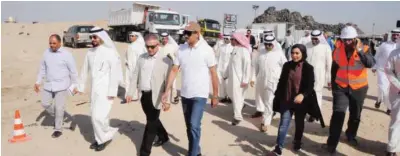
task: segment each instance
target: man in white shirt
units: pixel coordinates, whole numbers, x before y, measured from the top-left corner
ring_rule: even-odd
[[[315,80],[314,89],[316,93],[318,104],[321,110],[322,110],[321,106],[323,101],[323,94],[322,96],[324,86],[326,86],[330,87],[331,85],[330,80],[331,82],[331,75],[332,57],[332,53],[331,49],[322,32],[323,31],[317,30],[313,30],[311,33],[311,42],[306,43],[307,53],[307,62],[311,64],[314,68]],[[312,118],[309,118],[310,123],[311,122],[315,120]]]
[[[91,91],[90,97],[91,101],[91,119],[93,127],[95,140],[90,146],[90,149],[94,149],[96,151],[103,151],[111,141],[116,132],[118,132],[118,128],[109,127],[109,116],[113,102],[117,94],[120,81],[122,81],[122,68],[120,62],[120,57],[113,42],[103,28],[95,27],[90,30],[93,48],[89,49],[89,50],[85,57],[81,72],[80,84],[78,88],[79,92],[84,92],[87,78],[90,73]]]
[[[287,60],[282,51],[276,44],[280,44],[275,41],[275,37],[271,35],[264,35],[264,49],[261,49],[260,53],[253,63],[252,70],[252,80],[250,83],[251,86],[254,87],[256,81],[256,105],[264,105],[263,116],[263,120],[260,127],[260,131],[264,132],[267,131],[267,126],[271,125],[271,122],[273,114],[273,103],[274,95],[276,88],[278,84],[282,69],[284,64]]]
[[[137,63],[137,67],[132,74],[131,85],[132,88],[139,88],[142,94],[141,99],[141,105],[144,112],[146,116],[146,124],[144,133],[142,143],[139,154],[141,156],[149,156],[151,152],[152,145],[156,136],[158,136],[158,140],[154,142],[154,146],[160,146],[164,144],[169,141],[168,134],[164,127],[159,118],[160,114],[160,108],[163,107],[165,111],[169,109],[169,104],[161,105],[161,96],[164,91],[169,70],[172,65],[172,60],[163,54],[163,49],[159,46],[160,44],[156,35],[152,34],[146,36],[146,46],[148,53],[140,55]],[[129,103],[132,98],[134,91],[131,90],[126,98]]]
[[[63,48],[61,48],[61,39],[59,35],[54,34],[49,37],[49,47],[44,53],[43,58],[41,62],[39,71],[36,82],[34,86],[34,91],[39,94],[40,88],[40,84],[42,83],[42,79],[46,76],[46,80],[44,83],[43,91],[41,92],[42,98],[42,105],[50,115],[55,117],[54,126],[55,124],[55,130],[51,137],[56,138],[62,136],[62,126],[64,118],[65,106],[66,99],[68,95],[69,89],[70,87],[74,87],[77,83],[77,77],[78,75],[73,55],[70,52]],[[73,89],[73,94],[77,93],[77,89]],[[52,102],[54,99],[54,103]]]
[[[395,29],[391,31],[392,35],[391,39],[383,43],[379,46],[378,52],[375,56],[376,63],[372,70],[375,73],[377,73],[378,83],[378,99],[375,104],[375,108],[379,108],[382,101],[386,106],[387,108],[387,114],[390,114],[391,110],[391,107],[389,99],[389,90],[390,84],[384,70],[388,58],[391,52],[397,48],[396,41],[400,36],[400,29]]]
[[[288,52],[290,49],[290,47],[294,45],[295,41],[294,42],[294,38],[291,34],[291,31],[289,30],[287,30],[287,32],[286,36],[285,36],[283,41],[282,44],[285,54],[288,60],[289,57]]]
[[[230,57],[231,54],[233,50],[233,47],[230,42],[230,36],[228,35],[224,35],[224,42],[216,52],[217,62],[218,63],[217,68],[218,75],[219,81],[219,97],[221,98],[220,102],[225,103],[231,103],[231,99],[228,97],[227,92],[227,82],[223,77],[227,69]]]
[[[216,68],[216,63],[214,51],[201,36],[200,31],[201,30],[200,25],[196,22],[189,22],[184,31],[184,36],[186,37],[187,43],[181,45],[177,53],[177,57],[174,61],[174,64],[168,78],[167,86],[162,98],[164,104],[167,103],[167,97],[169,96],[172,84],[179,70],[181,71],[181,79],[182,83],[181,90],[182,106],[185,119],[187,133],[189,144],[188,156],[197,156],[201,155],[200,145],[199,147],[201,132],[201,121],[209,93],[210,79],[212,82],[212,99],[211,104],[214,108],[218,103],[218,78]]]

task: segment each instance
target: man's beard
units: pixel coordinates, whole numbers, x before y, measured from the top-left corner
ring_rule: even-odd
[[[355,44],[349,44],[351,45],[346,45],[345,47],[345,51],[348,52],[353,52],[355,50],[354,45]]]
[[[100,44],[96,44],[92,42],[93,43],[91,43],[93,47],[98,47],[99,45]]]

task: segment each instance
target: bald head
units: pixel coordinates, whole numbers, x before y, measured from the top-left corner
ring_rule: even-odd
[[[49,38],[49,46],[52,51],[55,52],[61,47],[61,37],[57,34],[52,34]]]

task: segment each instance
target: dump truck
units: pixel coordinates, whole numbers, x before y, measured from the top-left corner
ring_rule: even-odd
[[[221,32],[221,25],[218,21],[211,19],[199,19],[198,22],[201,28],[201,34],[202,34],[204,38],[210,46],[214,46],[216,43],[219,36]]]
[[[170,34],[175,40],[179,40],[179,32],[182,28],[183,23],[181,15],[177,12],[169,10],[160,10],[161,6],[150,4],[140,3],[134,2],[132,8],[115,11],[110,12],[108,25],[111,29],[109,31],[110,36],[112,40],[121,41],[125,41],[129,42],[129,33],[133,31],[141,32],[144,35],[151,33],[155,33],[160,34],[166,32]]]

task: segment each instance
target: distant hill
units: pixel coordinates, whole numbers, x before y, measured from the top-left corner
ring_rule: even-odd
[[[329,31],[334,33],[335,34],[340,34],[340,30],[346,25],[352,25],[356,28],[357,32],[361,35],[365,33],[355,24],[349,23],[345,24],[343,23],[333,24],[335,25],[329,24],[325,24],[317,22],[314,20],[313,16],[305,15],[307,16],[302,16],[301,13],[297,12],[298,11],[290,12],[288,9],[276,10],[276,8],[272,6],[265,10],[263,14],[257,17],[253,20],[253,23],[261,23],[282,22],[287,22],[295,24],[295,28],[299,30],[311,30],[318,29],[324,31]]]

